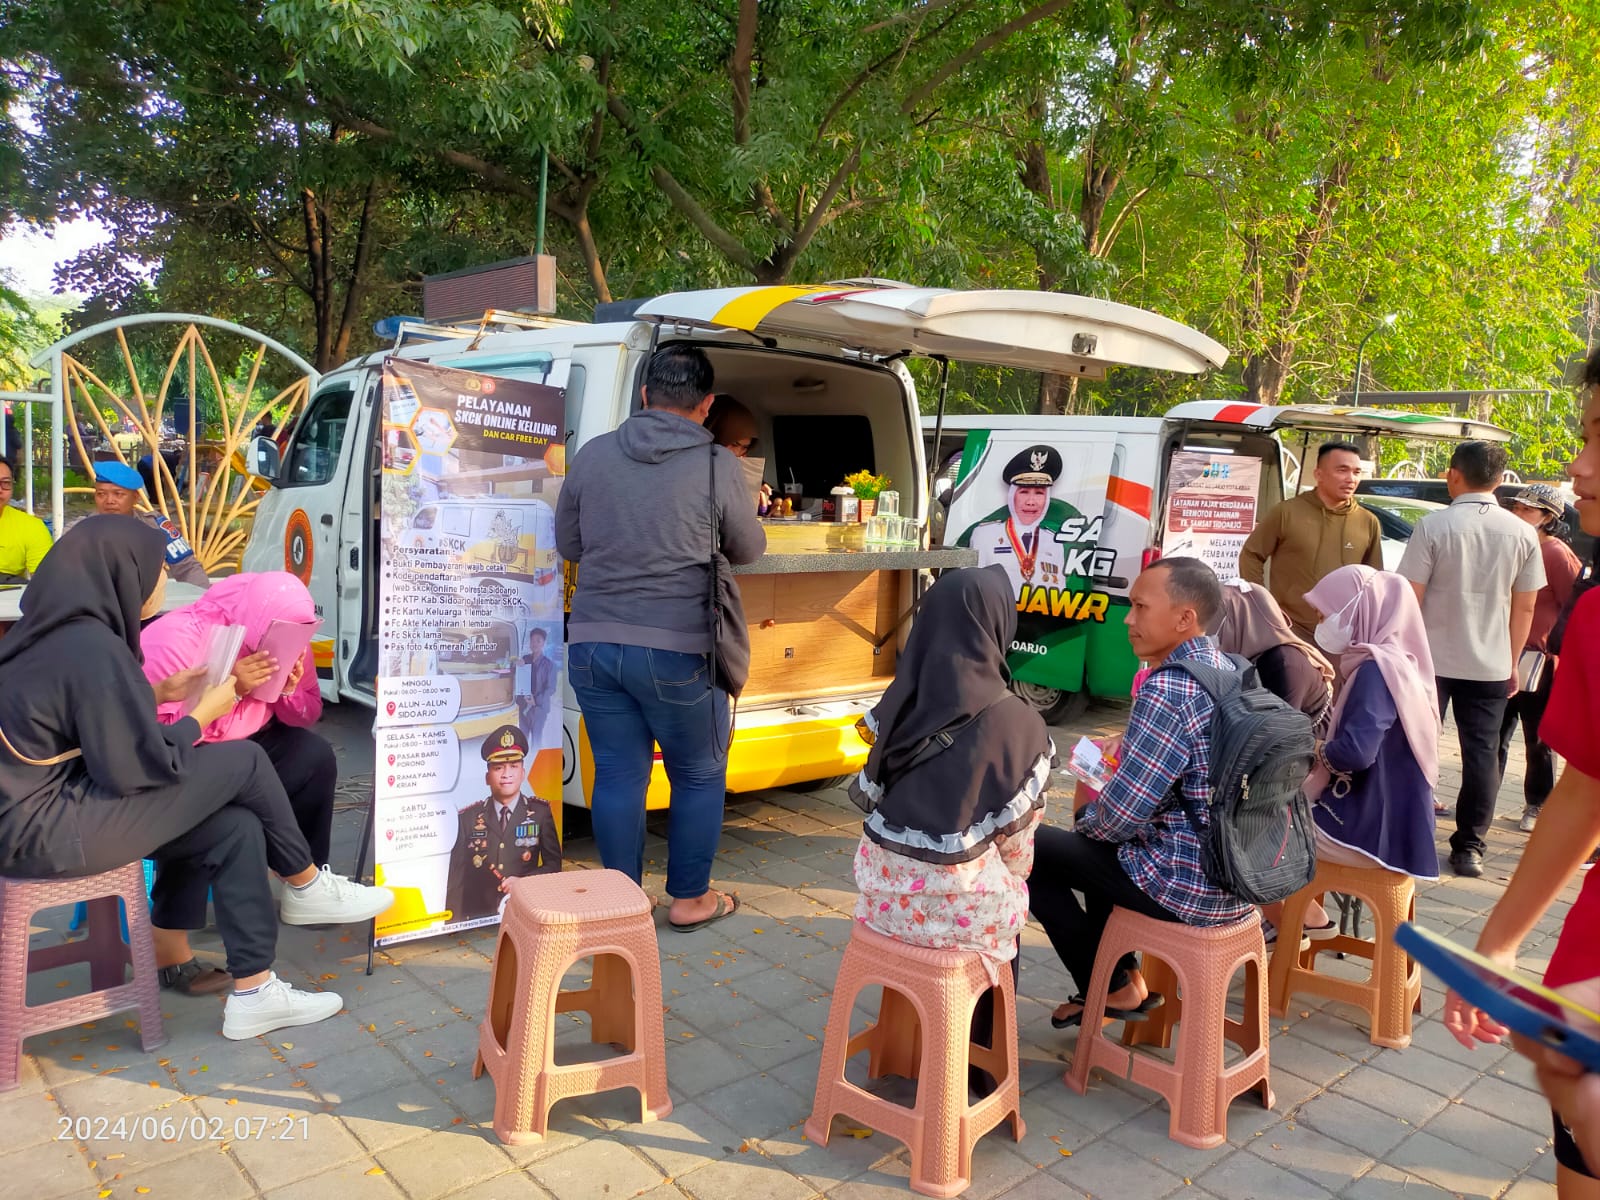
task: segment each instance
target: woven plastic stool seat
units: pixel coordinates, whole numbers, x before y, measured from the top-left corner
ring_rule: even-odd
[[[1274,1104],[1269,1079],[1267,990],[1265,945],[1257,915],[1224,927],[1199,927],[1155,919],[1119,907],[1114,909],[1099,947],[1077,1044],[1065,1082],[1080,1094],[1087,1091],[1090,1072],[1097,1066],[1160,1093],[1169,1105],[1169,1138],[1197,1149],[1213,1148],[1225,1142],[1228,1106],[1236,1095],[1255,1088],[1265,1108]],[[1109,1040],[1102,1028],[1107,990],[1120,957],[1139,950],[1161,961],[1147,962],[1145,974],[1151,990],[1163,992],[1166,1002],[1150,1012],[1148,1021],[1126,1025],[1123,1046]],[[1229,985],[1240,966],[1246,969],[1243,1021],[1233,1022],[1225,1015]],[[1179,1033],[1175,1061],[1170,1062],[1128,1049],[1142,1043],[1171,1047],[1174,1025]],[[1245,1051],[1240,1061],[1225,1066],[1225,1041]]]
[[[833,1117],[843,1113],[906,1144],[911,1154],[911,1190],[928,1196],[953,1197],[970,1185],[973,1146],[984,1134],[1009,1117],[1014,1139],[1021,1142],[1025,1128],[1021,1117],[1014,984],[1009,970],[1000,971],[989,1050],[970,1042],[974,1006],[991,987],[982,959],[976,953],[915,948],[876,933],[857,921],[840,966],[833,993],[812,1113],[804,1125],[807,1138],[826,1147]],[[869,1050],[869,1077],[896,1075],[918,1081],[915,1107],[910,1109],[866,1091],[845,1079],[845,1062],[863,1049]],[[861,989],[877,985],[884,988],[877,1021],[860,1034],[850,1037],[851,1014]],[[968,1065],[979,1066],[998,1081],[995,1092],[968,1105]]]
[[[649,897],[621,872],[598,869],[513,878],[494,956],[488,1009],[481,1026],[473,1077],[489,1072],[496,1089],[494,1128],[502,1143],[519,1144],[543,1141],[551,1108],[558,1100],[630,1086],[640,1092],[642,1122],[664,1117],[673,1109],[668,1093],[659,954]],[[621,1045],[624,1054],[604,1061],[557,1065],[554,1060],[555,1014],[577,1010],[589,1012],[592,1043]],[[574,962],[592,957],[591,985],[585,989],[562,991],[561,979]]]
[[[166,1042],[160,1010],[159,988],[142,867],[137,862],[110,872],[77,879],[53,880],[0,879],[0,1092],[18,1085],[23,1041],[30,1036],[104,1018],[125,1010],[137,1010],[143,1050],[150,1051]],[[29,951],[29,928],[33,915],[43,909],[80,903],[87,904],[87,937],[57,946]],[[91,992],[31,1007],[25,1002],[29,974],[78,963],[89,964]],[[123,941],[118,899],[127,914],[129,938]],[[124,982],[124,970],[131,964],[133,978]]]
[[[1294,938],[1280,938],[1270,965],[1271,1012],[1283,1016],[1293,994],[1319,995],[1353,1004],[1367,1011],[1371,1022],[1370,1041],[1380,1046],[1403,1048],[1411,1044],[1413,1012],[1421,1008],[1421,968],[1393,941],[1398,925],[1415,916],[1415,882],[1410,876],[1386,870],[1320,863],[1312,883],[1285,901],[1282,927],[1287,930],[1301,929],[1310,902],[1334,891],[1365,899],[1373,920],[1373,938],[1367,939],[1341,934],[1333,938],[1314,940],[1307,951],[1299,951]],[[1339,953],[1371,961],[1369,980],[1362,982],[1317,972],[1315,964],[1318,953]]]

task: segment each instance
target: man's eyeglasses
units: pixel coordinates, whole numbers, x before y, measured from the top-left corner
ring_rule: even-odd
[[[6,491],[13,490],[14,486],[14,479],[9,477],[0,478],[0,491]]]

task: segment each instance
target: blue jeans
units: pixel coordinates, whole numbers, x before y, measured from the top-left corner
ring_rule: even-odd
[[[725,801],[729,708],[727,692],[708,686],[707,656],[618,644],[585,642],[568,647],[568,678],[583,714],[596,770],[590,805],[594,835],[603,866],[624,872],[636,882],[642,881],[647,790],[655,746],[659,745],[671,788],[666,892],[674,898],[696,898],[709,890],[712,864],[721,834]]]

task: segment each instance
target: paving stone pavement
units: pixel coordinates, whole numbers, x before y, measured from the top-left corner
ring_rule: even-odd
[[[143,1054],[133,1021],[120,1019],[35,1037],[26,1044],[21,1087],[0,1097],[0,1176],[29,1197],[282,1197],[615,1200],[719,1200],[907,1197],[908,1152],[880,1133],[858,1138],[837,1130],[826,1150],[803,1138],[835,974],[849,929],[859,816],[840,792],[772,791],[730,803],[715,882],[742,895],[742,912],[702,932],[660,931],[672,1115],[641,1125],[632,1091],[558,1104],[543,1145],[503,1147],[492,1134],[493,1084],[469,1077],[477,1030],[485,1005],[494,935],[433,939],[380,952],[368,978],[361,932],[282,929],[278,972],[300,985],[339,989],[347,1010],[328,1022],[238,1044],[220,1037],[221,1000],[165,997],[167,1045]],[[1025,935],[1019,1007],[1025,1139],[1014,1144],[1002,1126],[977,1147],[971,1199],[1293,1197],[1411,1200],[1448,1195],[1526,1200],[1554,1194],[1547,1110],[1522,1059],[1496,1047],[1462,1050],[1438,1023],[1443,993],[1428,980],[1412,1046],[1401,1052],[1370,1045],[1361,1013],[1332,1002],[1298,1000],[1271,1028],[1273,1111],[1243,1096],[1230,1108],[1226,1146],[1195,1152],[1168,1140],[1165,1105],[1131,1084],[1100,1078],[1080,1097],[1060,1081],[1072,1035],[1052,1031],[1045,1017],[1072,989],[1035,926]],[[1469,941],[1500,893],[1522,850],[1520,748],[1515,750],[1482,880],[1443,879],[1418,891],[1420,922]],[[353,861],[371,764],[370,715],[343,705],[324,719],[346,772],[335,838],[343,867]],[[1536,970],[1546,964],[1575,885],[1532,934],[1523,962]],[[1120,727],[1126,712],[1107,705],[1056,736],[1064,748],[1080,733]],[[40,979],[35,997],[64,995],[88,982],[73,969]],[[653,824],[646,887],[660,895],[665,843]],[[35,917],[36,944],[60,940],[66,913]],[[1450,730],[1441,795],[1453,800],[1460,762]],[[574,837],[567,852],[574,867],[597,865],[592,840]],[[588,1044],[581,1022],[565,1025],[557,1050]],[[208,932],[195,945],[220,958],[220,942]]]

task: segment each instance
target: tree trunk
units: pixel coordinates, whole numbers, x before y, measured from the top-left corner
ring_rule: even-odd
[[[360,313],[360,304],[365,295],[373,234],[373,217],[377,199],[377,183],[375,179],[369,182],[364,195],[356,235],[356,242],[345,284],[344,304],[331,354],[332,366],[347,360],[352,332]],[[319,371],[327,368],[319,366]]]

